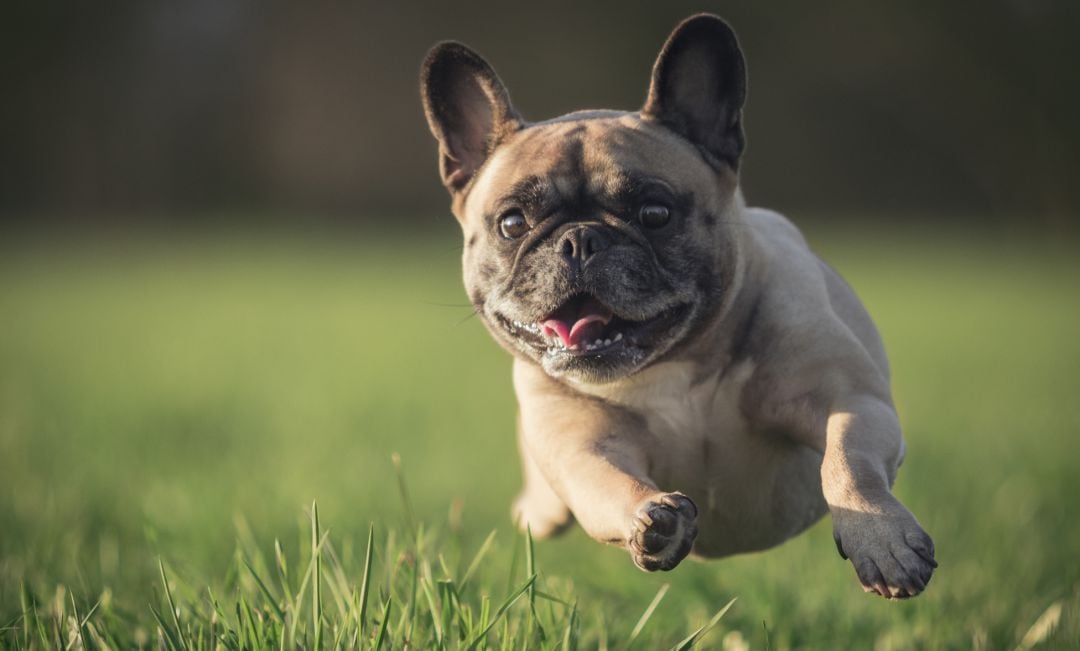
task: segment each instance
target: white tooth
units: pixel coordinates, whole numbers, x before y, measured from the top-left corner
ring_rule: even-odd
[[[614,341],[619,341],[621,340],[623,336],[621,332],[617,333],[616,333],[614,337]]]
[[[594,346],[598,346],[603,345],[603,340],[598,338],[598,339],[593,342],[594,344]]]
[[[611,339],[607,339],[605,340],[604,341],[604,345],[609,346],[612,344],[612,340]]]

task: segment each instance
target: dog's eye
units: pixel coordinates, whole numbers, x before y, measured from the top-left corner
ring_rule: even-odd
[[[670,219],[670,209],[661,204],[651,203],[646,203],[640,208],[639,215],[639,220],[643,226],[654,229],[662,227],[668,223]]]
[[[521,213],[515,212],[511,212],[502,216],[499,221],[499,231],[502,236],[507,239],[518,239],[527,233],[530,229],[529,225]]]

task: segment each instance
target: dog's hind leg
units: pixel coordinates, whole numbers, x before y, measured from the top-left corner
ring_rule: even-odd
[[[552,489],[522,444],[519,424],[519,451],[522,461],[523,489],[515,499],[512,508],[512,517],[519,528],[524,531],[527,527],[535,539],[547,538],[562,533],[573,521],[573,517],[568,507]]]

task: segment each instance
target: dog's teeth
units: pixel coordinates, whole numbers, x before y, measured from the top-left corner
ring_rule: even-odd
[[[606,346],[610,346],[612,344],[612,340],[610,339],[605,339],[604,341],[604,345]]]
[[[621,340],[623,336],[622,333],[616,333],[613,339],[616,342]]]

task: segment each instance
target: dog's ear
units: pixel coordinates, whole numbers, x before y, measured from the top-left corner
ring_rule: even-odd
[[[522,127],[522,120],[511,105],[508,93],[493,69],[482,57],[464,45],[454,42],[443,42],[433,47],[424,60],[421,71],[421,92],[424,109],[429,126],[439,145],[439,166],[443,182],[453,196],[462,190],[502,138]]]
[[[717,159],[736,169],[744,147],[744,138],[741,123],[741,110],[746,96],[746,75],[744,59],[734,32],[726,22],[714,15],[700,14],[689,18],[676,27],[664,45],[653,68],[649,93],[641,112],[644,118],[657,120],[685,137],[702,149],[715,163]]]

